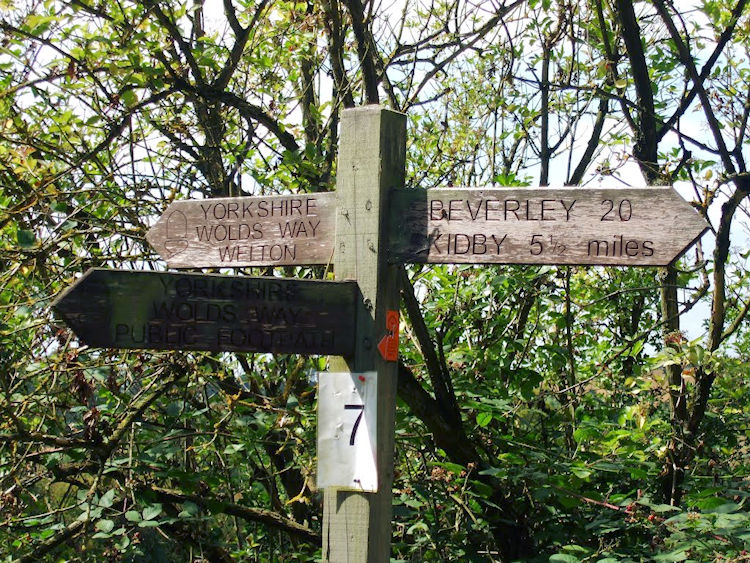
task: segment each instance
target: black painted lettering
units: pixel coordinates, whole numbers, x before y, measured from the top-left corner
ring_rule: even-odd
[[[504,220],[507,221],[508,219],[508,215],[509,211],[512,212],[516,219],[516,220],[520,220],[517,212],[520,208],[520,201],[513,199],[509,200],[504,200]]]
[[[442,252],[440,248],[437,244],[438,240],[442,237],[442,233],[434,233],[428,238],[430,238],[431,244],[431,248],[434,247],[436,255],[437,254],[442,254]]]
[[[497,221],[502,219],[499,217],[500,209],[500,200],[494,199],[485,200],[485,221]],[[491,217],[491,213],[497,214],[493,217]],[[495,207],[491,207],[492,204]]]
[[[609,251],[609,245],[607,241],[601,240],[590,240],[588,243],[588,256],[607,256]]]
[[[467,254],[471,247],[471,240],[469,236],[464,234],[455,234],[454,237],[454,254]],[[458,247],[459,239],[465,246],[460,251]],[[461,237],[461,239],[458,238]]]
[[[144,327],[144,338],[143,343],[154,344],[160,344],[163,340],[161,331],[161,327],[158,325],[150,324]]]
[[[257,213],[258,217],[267,217],[269,214],[268,205],[268,201],[266,200],[260,200],[257,205],[258,209]]]
[[[140,333],[139,335],[135,326],[131,326],[130,335],[130,342],[136,344],[145,344],[146,340],[146,325],[140,325]]]
[[[289,207],[289,214],[292,215],[296,213],[297,214],[302,215],[301,209],[302,201],[299,199],[294,199],[290,200]]]
[[[223,348],[231,339],[231,334],[232,328],[220,326],[216,332],[217,338],[216,343],[218,348]]]
[[[486,236],[483,234],[474,234],[472,238],[473,254],[486,254],[487,250],[486,241]]]
[[[171,276],[160,276],[157,278],[161,281],[159,282],[161,283],[165,293],[167,293],[173,284],[173,280]]]
[[[172,312],[176,318],[180,320],[185,321],[193,319],[193,311],[191,305],[185,302],[181,302],[174,308]]]
[[[192,285],[193,286],[192,291],[195,296],[200,297],[207,298],[209,297],[208,290],[208,280],[201,278],[195,278]]]
[[[316,209],[316,199],[314,198],[308,198],[306,201],[306,215],[311,217],[313,216],[317,216]]]
[[[500,249],[502,245],[506,239],[508,235],[506,234],[503,235],[502,238],[498,239],[496,235],[492,234],[491,237],[496,247],[496,252],[495,252],[498,256],[500,253]]]
[[[210,230],[207,226],[203,225],[198,227],[197,225],[196,230],[199,241],[210,241],[210,239],[213,231],[212,227]]]
[[[239,208],[239,204],[236,202],[229,202],[227,205],[227,216],[231,216],[236,219],[239,219],[239,214],[238,212]]]
[[[435,221],[439,221],[445,217],[445,212],[443,208],[443,202],[440,200],[430,200],[430,220]]]
[[[569,207],[564,200],[560,200],[561,203],[566,212],[566,221],[569,221],[571,212],[576,202],[576,200],[571,201]]]
[[[629,257],[633,257],[639,255],[639,245],[637,241],[632,240],[628,240],[625,245],[625,252]]]
[[[555,221],[555,218],[549,215],[545,217],[545,213],[551,213],[554,209],[554,207],[551,208],[546,205],[549,204],[555,205],[554,204],[556,200],[543,199],[541,202],[541,221]]]
[[[218,249],[221,262],[229,261],[230,262],[238,260],[239,256],[239,246],[226,246],[224,247],[219,247]]]
[[[243,201],[242,204],[242,216],[243,220],[247,218],[248,217],[253,218],[254,216],[252,210],[254,203],[253,201]]]
[[[653,241],[649,240],[645,240],[647,241],[643,241],[642,245],[643,249],[643,255],[646,256],[653,256],[654,254]]]
[[[477,204],[476,210],[472,210],[471,201],[466,199],[466,205],[470,216],[472,221],[476,221],[477,217],[479,213],[482,208],[483,200],[480,199]]]
[[[621,221],[629,221],[632,217],[632,205],[629,200],[625,199],[620,202],[618,208],[618,214]]]
[[[176,294],[180,297],[188,297],[191,293],[191,285],[190,278],[182,277],[177,279],[175,283],[175,288]]]
[[[272,260],[277,261],[281,260],[283,256],[283,250],[280,245],[276,244],[276,245],[271,246],[269,251],[269,255]]]
[[[227,239],[228,235],[228,231],[226,225],[222,224],[217,225],[213,226],[213,236],[216,241],[223,241]],[[219,233],[221,228],[221,234]]]
[[[462,200],[450,200],[448,206],[448,221],[454,220],[458,220],[460,217],[460,212],[462,208],[463,204]]]
[[[207,220],[208,218],[208,213],[211,209],[212,205],[210,204],[206,205],[202,204],[200,204],[201,209],[203,210],[204,216],[204,220]]]
[[[280,215],[285,215],[286,201],[284,200],[278,201],[280,200],[272,200],[271,205],[271,215],[273,216],[277,214]]]
[[[197,343],[196,328],[192,326],[188,326],[183,328],[183,332],[182,339],[183,343],[187,345],[193,345]]]
[[[537,221],[541,220],[537,217],[537,218],[532,217],[531,208],[531,204],[530,200],[527,199],[525,202],[526,212],[526,220],[529,221]]]

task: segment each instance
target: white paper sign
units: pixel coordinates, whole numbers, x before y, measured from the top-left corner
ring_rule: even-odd
[[[377,371],[359,373],[323,372],[318,373],[318,463],[317,488],[336,487],[361,491],[376,492],[378,487],[376,459],[377,403]]]

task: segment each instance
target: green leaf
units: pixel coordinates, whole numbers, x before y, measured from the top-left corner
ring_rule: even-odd
[[[199,507],[194,503],[190,501],[186,501],[183,505],[183,509],[178,515],[179,518],[188,518],[196,516],[199,512]]]
[[[131,108],[135,106],[139,101],[137,94],[132,89],[128,89],[123,92],[121,98],[126,107]]]
[[[128,521],[133,522],[138,522],[142,520],[141,514],[137,511],[132,510],[125,512],[125,517]]]
[[[34,246],[36,242],[36,237],[34,231],[23,229],[18,229],[16,235],[17,240],[18,244],[21,248],[30,248]]]
[[[99,505],[103,507],[108,508],[112,506],[116,492],[115,489],[111,489],[102,496],[99,501]]]
[[[103,519],[96,522],[95,529],[106,534],[110,533],[114,528],[114,521],[107,519]]]
[[[143,509],[142,513],[143,517],[143,520],[152,520],[162,513],[162,504],[155,504],[147,507]]]
[[[572,555],[568,554],[562,554],[558,553],[551,556],[550,555],[549,562],[575,563],[580,563],[580,559]]]
[[[740,505],[733,502],[726,502],[712,510],[717,513],[721,513],[725,514],[734,512],[740,509]]]
[[[241,451],[245,449],[245,444],[244,444],[239,443],[239,444],[228,444],[224,450],[224,454],[230,455]]]
[[[654,555],[652,559],[654,561],[674,562],[683,561],[687,560],[687,554],[685,550],[677,550],[666,554]]]
[[[483,428],[489,425],[493,418],[492,413],[484,411],[477,414],[476,421],[478,426]]]
[[[570,471],[577,477],[581,479],[587,479],[591,476],[592,472],[589,468],[573,466]]]
[[[681,508],[670,505],[664,504],[659,504],[655,505],[651,505],[649,506],[653,512],[662,513],[672,511],[679,511]]]

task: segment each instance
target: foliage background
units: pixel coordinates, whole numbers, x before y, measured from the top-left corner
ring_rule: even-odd
[[[332,190],[334,186],[338,120],[343,108],[377,102],[408,114],[408,185],[419,189],[437,186],[675,183],[712,225],[712,232],[670,269],[410,266],[402,274],[403,334],[399,379],[393,557],[399,560],[544,561],[736,561],[748,559],[748,353],[749,349],[747,120],[750,113],[749,23],[747,1],[422,1],[169,1],[5,0],[0,13],[0,552],[5,561],[306,561],[320,555],[321,493],[315,489],[315,370],[325,369],[325,357],[133,352],[87,349],[50,313],[50,301],[90,266],[163,270],[143,235],[172,199]],[[319,268],[288,268],[268,273],[309,279],[327,275]]]

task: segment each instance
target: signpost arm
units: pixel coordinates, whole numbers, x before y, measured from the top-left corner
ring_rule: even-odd
[[[333,562],[386,562],[390,559],[394,441],[394,426],[397,380],[397,361],[385,361],[378,349],[378,343],[386,333],[386,312],[399,310],[398,269],[386,261],[388,197],[391,188],[403,186],[405,173],[406,116],[373,105],[343,111],[342,117],[336,191],[338,198],[335,256],[335,274],[337,279],[357,280],[362,297],[356,317],[355,351],[352,357],[335,357],[331,359],[331,370],[357,372],[376,370],[378,374],[377,407],[377,451],[378,493],[361,493],[332,488],[325,489],[323,523],[323,560]]]

